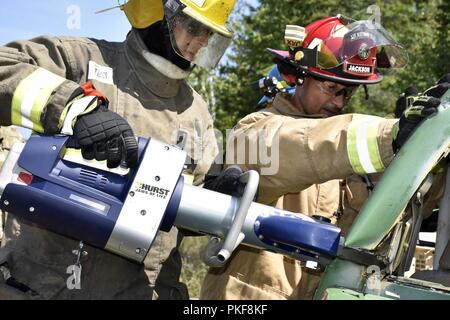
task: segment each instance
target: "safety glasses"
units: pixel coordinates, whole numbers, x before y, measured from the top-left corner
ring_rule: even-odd
[[[179,23],[194,37],[209,37],[213,35],[214,34],[213,30],[212,30],[203,24],[187,15],[183,14],[181,14],[178,18]]]
[[[315,77],[312,79],[316,80],[316,84],[322,93],[323,93],[330,96],[335,96],[337,97],[343,95],[344,99],[344,100],[348,101],[355,93],[359,87],[358,85],[354,86],[345,86],[345,85],[330,81]]]

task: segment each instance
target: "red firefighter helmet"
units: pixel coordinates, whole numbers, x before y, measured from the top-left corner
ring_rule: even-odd
[[[300,41],[288,41],[288,29],[286,29],[286,41],[290,47],[290,51],[268,50],[279,60],[289,61],[292,65],[297,66],[297,70],[302,70],[304,74],[342,83],[360,85],[377,83],[381,81],[383,77],[379,72],[379,68],[401,68],[407,63],[407,53],[388,33],[381,25],[375,24],[368,20],[357,21],[337,15],[318,20],[301,29],[304,33]],[[292,47],[292,43],[296,43],[297,47]],[[292,28],[298,26],[289,26],[292,33]]]

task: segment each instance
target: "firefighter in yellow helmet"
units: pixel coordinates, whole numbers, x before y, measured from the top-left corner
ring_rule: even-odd
[[[221,1],[201,0],[197,1],[183,0],[146,1],[142,0],[131,0],[122,7],[131,24],[142,33],[150,50],[162,52],[166,50],[166,54],[169,58],[176,59],[172,56],[175,52],[178,56],[176,60],[183,60],[202,67],[209,69],[216,66],[231,41],[232,34],[230,29],[226,26],[226,22],[236,1]],[[156,37],[164,37],[165,48],[160,47],[162,41],[154,41]],[[143,16],[141,12],[147,12]],[[170,43],[171,47],[167,47]]]
[[[29,128],[38,133],[51,134],[72,134],[80,143],[82,156],[88,159],[106,160],[109,168],[123,163],[131,167],[137,164],[135,136],[152,137],[184,148],[192,160],[186,173],[192,175],[194,184],[200,184],[218,152],[215,137],[212,130],[213,121],[205,102],[186,81],[194,65],[210,68],[215,67],[233,35],[225,24],[236,0],[132,0],[121,6],[133,27],[123,43],[114,43],[90,38],[41,36],[27,41],[14,41],[0,48],[0,77],[1,81],[0,100],[0,126],[15,125]],[[181,260],[178,249],[182,236],[175,227],[168,233],[160,232],[141,266],[118,256],[86,245],[81,257],[81,282],[71,274],[70,267],[76,264],[77,258],[72,252],[78,249],[78,242],[22,222],[10,215],[4,226],[5,231],[0,250],[0,299],[188,299],[187,287],[180,282]]]

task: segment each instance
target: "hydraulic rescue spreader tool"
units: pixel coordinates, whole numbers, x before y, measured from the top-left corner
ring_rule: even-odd
[[[139,150],[139,165],[133,169],[118,168],[109,170],[102,162],[85,160],[69,147],[71,138],[64,136],[48,136],[32,135],[26,143],[14,145],[7,158],[0,174],[0,208],[21,219],[35,224],[40,227],[108,251],[137,262],[142,262],[152,245],[159,229],[168,232],[173,226],[213,236],[208,245],[204,259],[210,266],[220,266],[224,264],[237,246],[241,244],[276,252],[304,261],[313,261],[325,266],[336,256],[340,243],[340,229],[329,223],[316,220],[305,215],[290,212],[253,202],[260,176],[254,171],[246,172],[239,178],[246,186],[242,197],[234,197],[184,183],[183,171],[186,160],[186,153],[177,147],[152,139],[138,138]]]

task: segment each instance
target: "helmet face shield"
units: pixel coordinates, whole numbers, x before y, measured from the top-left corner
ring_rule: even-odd
[[[346,25],[342,25],[337,28],[325,39],[321,41],[318,47],[318,63],[317,67],[321,69],[328,69],[343,65],[345,70],[352,72],[364,74],[375,72],[375,67],[382,68],[400,68],[407,64],[407,56],[406,52],[388,33],[382,26],[373,24],[371,21],[365,20],[361,21],[356,21]]]
[[[231,41],[231,37],[225,36],[213,29],[188,15],[181,11],[171,16],[166,15],[169,32],[172,45],[176,53],[191,63],[198,65],[206,69],[211,69],[217,66],[219,61],[228,47]]]

